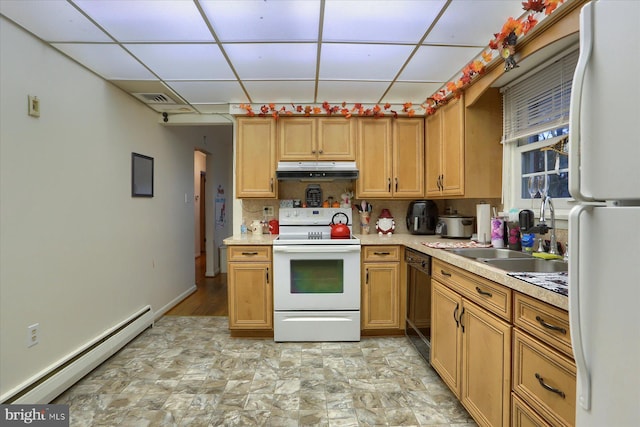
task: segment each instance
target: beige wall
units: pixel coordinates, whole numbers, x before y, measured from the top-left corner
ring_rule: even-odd
[[[192,198],[184,196],[193,194],[193,150],[202,140],[203,129],[165,127],[159,124],[158,114],[0,17],[0,396],[0,400],[22,385],[26,384],[145,305],[150,304],[156,313],[161,313],[194,288],[194,210]],[[131,198],[131,151],[151,156],[155,161],[155,198]],[[30,348],[26,347],[27,325],[40,323],[40,343]],[[38,95],[41,106],[41,118],[27,116],[27,95]]]

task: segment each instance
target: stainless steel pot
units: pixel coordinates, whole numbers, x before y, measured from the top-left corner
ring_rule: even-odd
[[[436,227],[436,234],[446,238],[470,238],[474,231],[475,217],[465,217],[457,215],[444,215],[440,216]]]

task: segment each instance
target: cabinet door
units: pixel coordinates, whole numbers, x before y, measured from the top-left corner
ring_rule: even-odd
[[[384,118],[375,119],[364,118],[358,120],[357,153],[357,162],[359,169],[359,177],[357,181],[357,198],[376,197],[391,197],[392,166],[391,123],[390,119]]]
[[[393,184],[392,189],[394,198],[422,198],[424,195],[424,121],[421,119],[408,119],[400,118],[393,121]]]
[[[439,111],[434,114],[426,118],[425,147],[426,191],[426,195],[433,197],[441,196],[440,180],[441,170],[442,135],[441,134],[442,129],[441,120],[442,111]]]
[[[338,118],[317,118],[318,134],[318,143],[317,147],[319,160],[351,161],[355,161],[356,157],[355,128],[354,119]]]
[[[361,309],[362,329],[399,329],[401,325],[399,313],[399,263],[396,262],[392,263],[364,263],[364,277],[362,289],[362,305]]]
[[[276,163],[275,128],[275,121],[271,118],[237,118],[237,125],[236,183],[236,197],[241,198],[249,197],[268,198],[275,198],[277,194],[277,183],[275,175]]]
[[[461,374],[462,338],[459,326],[459,318],[462,308],[462,298],[456,293],[437,281],[432,279],[432,303],[431,342],[430,361],[432,366],[440,375],[443,380],[458,398],[460,397],[461,383]]]
[[[228,289],[229,311],[229,329],[273,329],[273,309],[271,273],[269,263],[231,262],[228,265]]]
[[[279,137],[279,157],[281,161],[311,160],[315,160],[317,156],[316,118],[281,118],[278,125]]]
[[[493,426],[509,426],[510,415],[511,326],[480,307],[464,299],[463,306],[463,312],[460,317],[460,324],[463,339],[462,352],[462,387],[460,399],[464,406],[480,425]]]
[[[441,108],[442,116],[442,160],[441,171],[442,195],[464,195],[464,173],[465,169],[464,158],[464,100],[460,98],[451,101],[446,105]]]

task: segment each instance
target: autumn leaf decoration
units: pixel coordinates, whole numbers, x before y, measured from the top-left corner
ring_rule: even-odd
[[[511,17],[507,19],[499,33],[495,33],[493,39],[489,41],[488,50],[484,50],[480,55],[465,66],[459,79],[446,83],[444,87],[425,100],[419,107],[428,115],[434,114],[437,108],[445,104],[452,98],[459,98],[466,87],[471,84],[472,80],[485,72],[486,66],[493,61],[493,50],[498,51],[505,61],[505,72],[518,66],[515,59],[515,48],[518,38],[526,34],[538,24],[535,14],[544,12],[545,16],[552,14],[565,0],[529,0],[522,2],[523,11],[528,12],[518,19]],[[325,101],[321,107],[313,106],[291,105],[291,110],[284,106],[278,109],[273,103],[261,106],[259,112],[255,112],[250,104],[240,104],[239,108],[246,111],[247,116],[275,117],[292,115],[296,113],[306,116],[325,114],[329,116],[334,115],[341,115],[346,118],[357,116],[383,117],[389,114],[392,118],[397,118],[399,113],[391,109],[391,105],[387,103],[383,106],[376,105],[371,108],[365,108],[361,103],[355,103],[350,109],[344,101],[339,105],[331,105]],[[413,117],[416,112],[412,103],[408,102],[403,104],[402,113],[409,117]]]

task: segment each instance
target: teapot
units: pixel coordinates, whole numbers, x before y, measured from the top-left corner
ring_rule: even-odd
[[[349,228],[346,224],[342,223],[336,223],[335,220],[337,216],[341,215],[345,217],[346,221],[348,221],[348,217],[345,213],[341,212],[337,212],[332,218],[330,225],[331,229],[331,239],[349,239],[351,234]]]

